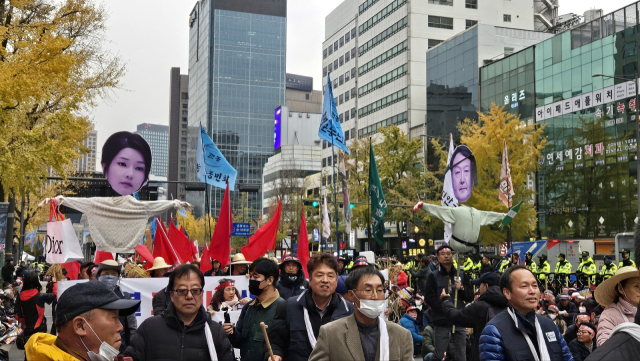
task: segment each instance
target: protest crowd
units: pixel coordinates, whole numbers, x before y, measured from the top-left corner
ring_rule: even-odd
[[[289,253],[280,260],[274,257],[260,257],[251,262],[238,252],[222,267],[223,261],[209,258],[210,269],[203,269],[202,259],[184,264],[169,264],[160,256],[151,261],[127,259],[122,263],[110,259],[97,263],[76,261],[74,267],[9,261],[2,269],[2,322],[17,322],[24,330],[15,343],[26,350],[26,360],[136,360],[403,360],[589,360],[640,360],[640,316],[636,313],[640,298],[640,273],[625,249],[619,266],[608,262],[599,270],[550,272],[545,255],[540,255],[536,263],[528,252],[522,261],[516,252],[500,260],[457,254],[445,243],[431,255],[421,254],[406,258],[378,255],[373,261],[364,256],[351,257],[318,252],[301,261],[297,254]],[[162,279],[165,286],[154,293],[152,316],[138,324],[135,315],[142,302],[120,288],[124,281],[137,278]],[[217,283],[212,297],[205,299],[205,282]],[[247,279],[249,295],[236,286],[238,277]],[[44,317],[45,304],[53,306],[52,319]],[[65,282],[73,283],[60,295],[59,290]],[[237,312],[240,316],[232,322],[228,314]],[[583,263],[589,263],[589,254],[582,254]]]

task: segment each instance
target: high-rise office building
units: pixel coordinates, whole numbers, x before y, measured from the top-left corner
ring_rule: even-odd
[[[189,88],[187,171],[187,180],[196,181],[196,165],[197,141],[200,125],[204,126],[214,142],[232,166],[238,171],[237,184],[261,184],[264,164],[273,153],[274,110],[285,101],[286,20],[287,0],[199,0],[192,11],[189,20]],[[217,214],[223,198],[224,189],[210,188],[210,207],[212,214]],[[203,214],[203,199],[202,192],[188,192],[185,199],[195,205],[195,214]],[[248,193],[248,207],[253,209],[253,216],[259,216],[261,207],[261,193]],[[241,198],[233,194],[232,199]]]
[[[97,130],[91,130],[89,135],[83,142],[84,146],[89,149],[89,153],[81,155],[81,157],[74,161],[74,164],[77,172],[84,173],[91,173],[95,172],[96,167],[97,147]]]
[[[159,177],[167,177],[167,165],[169,136],[169,127],[165,125],[144,123],[138,125],[135,133],[140,135],[147,141],[150,146],[152,154],[152,165],[150,174]]]
[[[173,67],[170,73],[170,96],[169,119],[169,137],[168,160],[168,181],[186,181],[188,125],[188,82],[189,76],[184,74],[180,74],[180,68]],[[168,184],[168,196],[177,199],[185,199],[186,194],[185,189],[185,184],[179,183]]]

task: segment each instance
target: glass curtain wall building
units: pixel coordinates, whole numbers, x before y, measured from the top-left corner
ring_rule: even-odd
[[[189,67],[189,135],[187,180],[196,181],[195,159],[199,126],[203,125],[212,139],[232,166],[238,171],[237,184],[260,184],[262,180],[262,171],[268,157],[273,154],[273,135],[274,109],[285,102],[286,18],[286,0],[263,1],[259,0],[200,0],[190,14]],[[224,194],[224,189],[210,188],[211,213],[217,216]],[[204,202],[204,192],[187,192],[186,200],[195,205],[197,214],[202,214]],[[261,193],[249,193],[247,207],[253,209],[253,217],[259,216],[261,208]],[[239,194],[232,194],[232,208],[238,208],[241,198]]]
[[[594,239],[613,236],[617,233],[633,231],[637,212],[637,204],[636,103],[635,99],[639,40],[638,3],[629,6],[568,31],[482,68],[480,74],[481,111],[487,111],[492,102],[506,106],[506,110],[520,115],[522,122],[544,128],[547,143],[539,160],[539,170],[537,174],[540,236],[552,238],[579,238]],[[619,80],[595,75],[601,74],[623,78]]]

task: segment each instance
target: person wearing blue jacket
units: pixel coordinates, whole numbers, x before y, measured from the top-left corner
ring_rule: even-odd
[[[535,308],[540,299],[540,291],[536,280],[532,272],[522,265],[515,265],[506,270],[500,280],[500,287],[508,302],[508,308],[492,318],[482,332],[480,339],[480,361],[542,360],[557,361],[574,361],[571,352],[554,322],[550,319],[536,313]]]
[[[423,336],[420,334],[417,319],[419,312],[418,308],[414,306],[410,306],[406,311],[406,312],[400,320],[400,325],[411,332],[414,345],[414,355],[418,354],[422,344]]]

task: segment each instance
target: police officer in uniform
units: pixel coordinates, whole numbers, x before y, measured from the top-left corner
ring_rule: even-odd
[[[620,253],[623,259],[621,262],[619,262],[618,268],[629,266],[636,267],[636,265],[634,261],[630,259],[630,250],[628,249],[621,249]]]
[[[501,274],[503,274],[510,266],[510,254],[506,254],[505,258],[500,265],[498,272]]]
[[[467,253],[462,255],[463,261],[464,261],[462,266],[465,273],[469,275],[471,274],[474,266],[473,262]]]
[[[601,282],[613,276],[617,271],[618,267],[615,265],[614,260],[614,255],[606,255],[605,258],[604,263],[601,269],[600,274],[600,282]]]
[[[533,274],[537,273],[537,264],[532,260],[533,254],[530,252],[526,252],[525,257],[525,267],[530,270]]]
[[[589,252],[583,251],[581,255],[582,260],[578,267],[577,275],[582,283],[583,287],[587,286],[590,278],[590,282],[592,283],[596,282],[593,276],[597,273],[597,268],[593,260],[589,255]]]
[[[541,284],[545,290],[548,288],[547,282],[550,271],[550,266],[547,260],[547,255],[545,254],[541,254],[543,255],[538,256],[539,260],[539,264],[537,276]]]
[[[572,266],[566,259],[566,254],[561,253],[557,255],[558,261],[555,270],[555,279],[558,280],[556,287],[563,285],[566,285],[569,275],[572,271]]]

